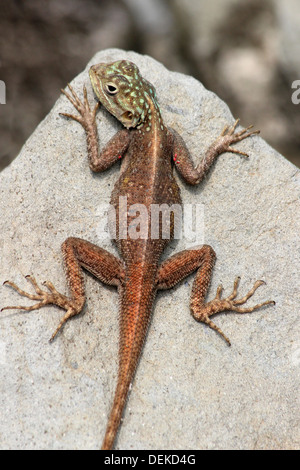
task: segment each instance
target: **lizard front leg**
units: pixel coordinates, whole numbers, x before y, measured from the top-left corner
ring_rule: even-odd
[[[171,134],[173,137],[173,160],[178,171],[181,175],[189,184],[196,185],[203,179],[218,156],[223,153],[228,152],[240,154],[248,157],[248,154],[232,147],[232,145],[260,132],[259,130],[249,131],[253,126],[250,126],[236,133],[235,130],[239,122],[238,118],[231,127],[226,126],[220,135],[212,145],[208,148],[202,161],[195,167],[188,150],[181,136],[174,130],[170,129]]]
[[[110,167],[124,155],[129,145],[131,137],[130,131],[127,129],[122,129],[113,136],[105,146],[101,152],[99,152],[98,133],[96,123],[96,113],[100,105],[99,101],[91,111],[87,96],[87,91],[85,86],[84,89],[84,99],[82,103],[78,97],[71,85],[67,84],[71,94],[62,89],[61,91],[73,105],[79,114],[75,115],[67,113],[60,113],[60,115],[70,118],[80,123],[84,129],[86,134],[89,165],[92,171],[97,172],[102,172]]]
[[[230,341],[220,328],[211,321],[210,317],[215,314],[227,311],[233,311],[237,313],[249,313],[265,305],[274,304],[274,301],[266,301],[251,307],[241,307],[254,293],[258,287],[264,283],[264,281],[256,281],[252,289],[241,299],[236,299],[239,278],[235,279],[234,288],[232,294],[225,299],[221,299],[222,286],[218,287],[215,299],[205,304],[205,300],[211,279],[212,271],[215,261],[216,256],[214,251],[209,245],[205,245],[199,249],[186,250],[176,254],[169,259],[162,263],[158,271],[157,278],[157,289],[167,289],[172,287],[197,269],[197,273],[193,284],[190,305],[193,317],[198,321],[206,323],[211,328],[218,332],[226,341],[230,345]]]
[[[1,311],[8,309],[19,309],[27,311],[36,310],[46,305],[55,305],[66,310],[65,314],[51,337],[50,342],[54,339],[60,329],[68,319],[78,314],[82,311],[85,301],[85,291],[82,267],[90,272],[105,284],[118,286],[122,284],[124,277],[124,271],[123,262],[107,251],[87,241],[77,238],[69,238],[62,244],[62,251],[65,264],[66,274],[70,291],[70,297],[65,296],[57,291],[51,282],[45,280],[44,285],[49,289],[46,291],[41,289],[33,276],[26,276],[26,279],[34,286],[35,294],[31,294],[21,289],[14,283],[6,280],[4,284],[9,286],[16,290],[19,294],[33,300],[39,301],[32,306],[10,306],[2,308]]]

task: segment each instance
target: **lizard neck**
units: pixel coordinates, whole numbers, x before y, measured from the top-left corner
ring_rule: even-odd
[[[145,135],[149,134],[149,137],[154,134],[160,133],[165,131],[165,127],[163,121],[160,110],[160,108],[154,96],[150,96],[150,94],[146,91],[144,91],[144,95],[145,99],[144,108],[145,112],[144,113],[142,123],[138,124],[137,129]]]

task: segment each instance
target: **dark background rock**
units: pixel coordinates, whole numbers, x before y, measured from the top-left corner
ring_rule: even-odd
[[[298,62],[300,38],[299,6],[297,0],[272,0],[243,2],[236,0],[212,0],[208,2],[196,2],[192,0],[59,0],[20,0],[10,1],[0,0],[0,79],[6,83],[7,104],[0,106],[0,168],[4,168],[18,153],[22,145],[41,120],[49,111],[58,97],[62,87],[82,70],[88,60],[96,51],[110,47],[119,47],[149,55],[160,61],[169,69],[190,74],[195,77],[229,104],[235,116],[239,116],[244,124],[251,122],[261,129],[263,137],[282,154],[299,166],[300,130],[300,105],[294,105],[291,100],[293,80],[300,79]]]

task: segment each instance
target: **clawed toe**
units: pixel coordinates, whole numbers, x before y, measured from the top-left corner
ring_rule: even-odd
[[[274,304],[274,301],[266,301],[251,307],[241,308],[237,306],[242,305],[251,297],[252,297],[255,292],[260,286],[265,284],[265,281],[261,280],[256,281],[253,286],[249,291],[244,297],[240,299],[236,299],[238,286],[240,279],[239,277],[235,279],[234,285],[233,292],[226,300],[231,303],[231,308],[229,309],[238,313],[250,313],[255,310],[265,305]]]
[[[43,304],[43,300],[42,292],[43,292],[39,287],[34,277],[29,275],[24,277],[28,280],[33,286],[35,290],[36,294],[32,294],[20,289],[14,282],[6,280],[3,284],[11,287],[21,295],[21,296],[26,297],[32,300],[37,300],[41,301],[39,303],[32,306],[10,306],[4,307],[0,310],[2,311],[8,309],[20,309],[28,311],[34,310],[40,308]]]
[[[82,103],[75,91],[69,83],[68,86],[70,93],[63,89],[61,91],[67,98],[72,104],[80,115],[76,115],[68,113],[58,113],[61,115],[72,119],[78,122],[85,128],[89,126],[91,122],[93,122],[95,118],[96,112],[101,103],[97,102],[93,110],[91,110],[89,104],[87,96],[87,90],[85,86],[83,88],[84,99]]]
[[[247,127],[238,132],[234,132],[239,122],[238,118],[231,127],[225,126],[220,136],[221,148],[221,153],[225,152],[229,152],[239,154],[248,157],[250,156],[246,153],[231,146],[233,144],[241,141],[253,135],[259,134],[261,132],[258,130],[249,131],[253,128],[253,124]]]
[[[240,280],[240,277],[237,277],[234,282],[233,291],[228,297],[223,300],[223,302],[227,302],[226,310],[230,310],[234,311],[238,313],[250,313],[255,310],[265,305],[272,304],[276,303],[273,301],[266,301],[255,305],[251,307],[241,308],[238,306],[245,304],[250,297],[252,297],[255,292],[260,286],[265,284],[265,281],[261,280],[257,280],[252,287],[245,296],[240,299],[236,299],[237,295],[238,288]],[[220,286],[217,290],[216,298],[221,300],[220,291]]]
[[[81,299],[77,302],[58,292],[52,283],[49,280],[42,283],[47,287],[48,291],[43,290],[41,289],[33,276],[29,275],[25,277],[28,282],[30,282],[34,289],[35,293],[33,294],[20,289],[13,281],[5,281],[4,284],[12,288],[22,296],[30,299],[31,300],[37,300],[38,302],[31,306],[25,306],[21,305],[13,306],[7,306],[2,308],[1,311],[15,309],[27,311],[27,312],[36,310],[46,305],[55,305],[66,310],[66,312],[55,331],[51,337],[50,341],[52,341],[66,321],[73,316],[79,313],[83,307],[84,299]]]
[[[218,332],[230,346],[230,341],[226,335],[222,332],[220,328],[211,321],[210,317],[215,314],[223,312],[230,311],[237,313],[250,313],[266,305],[275,305],[274,301],[270,300],[262,302],[251,307],[241,307],[241,305],[245,304],[250,297],[252,297],[255,292],[261,285],[265,284],[265,282],[261,280],[256,281],[253,286],[244,297],[237,299],[237,292],[240,279],[238,276],[234,282],[232,293],[226,298],[222,300],[221,295],[223,289],[221,285],[217,288],[216,295],[214,299],[206,304],[203,305],[196,309],[194,307],[193,315],[196,320],[206,323],[211,328]]]
[[[68,84],[68,88],[70,92],[69,94],[65,89],[61,89],[61,91],[68,99],[79,112],[79,110],[82,104],[78,96],[73,88],[69,82]],[[86,88],[84,85],[84,95],[86,98]]]

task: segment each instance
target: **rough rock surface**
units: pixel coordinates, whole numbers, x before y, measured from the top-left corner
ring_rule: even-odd
[[[204,182],[197,188],[190,187],[179,180],[184,203],[204,205],[203,241],[213,246],[218,256],[210,292],[212,298],[218,285],[223,283],[225,295],[230,294],[235,276],[241,275],[240,294],[244,295],[257,279],[264,279],[268,284],[259,289],[249,304],[272,298],[277,304],[248,315],[222,314],[214,320],[232,340],[231,348],[213,331],[193,319],[189,312],[189,297],[193,276],[176,288],[158,294],[153,319],[136,376],[117,443],[119,449],[294,449],[299,447],[299,367],[300,363],[299,304],[299,171],[258,136],[239,143],[239,148],[249,153],[249,159],[233,154],[222,154]],[[102,285],[87,274],[87,304],[83,314],[67,323],[53,344],[47,343],[62,314],[61,310],[51,306],[32,313],[4,311],[0,319],[0,448],[6,449],[94,449],[101,445],[117,376],[118,304],[116,290]],[[103,174],[93,175],[88,168],[84,131],[78,123],[59,117],[58,112],[73,111],[65,97],[61,97],[27,142],[17,158],[0,176],[0,283],[9,278],[27,290],[26,274],[33,273],[39,281],[50,279],[59,291],[67,291],[59,245],[69,236],[82,237],[116,252],[111,242],[100,239],[102,204],[107,202],[118,175],[118,165]],[[155,85],[165,121],[183,136],[196,162],[227,123],[233,123],[233,118],[227,105],[193,78],[169,71],[149,57],[113,49],[99,52],[88,65],[124,58],[136,62],[145,77]],[[97,118],[102,146],[121,126],[103,108]],[[30,303],[7,287],[0,287],[0,306]],[[83,83],[87,85],[90,102],[94,100],[86,68],[71,84],[81,96]],[[192,245],[184,238],[171,244],[164,256]]]

